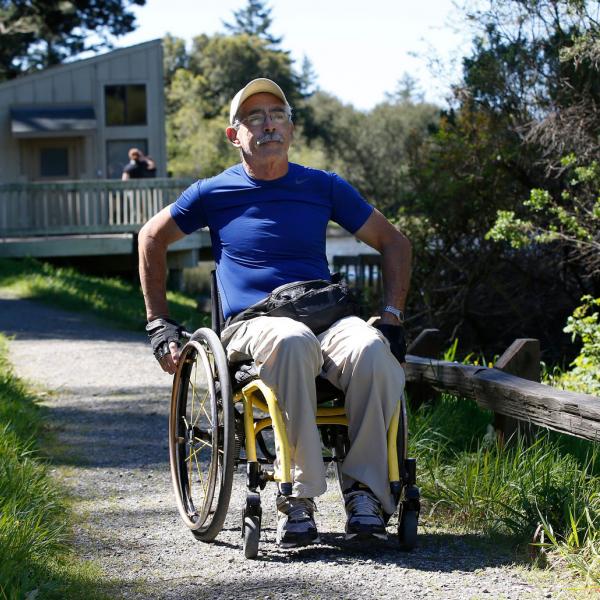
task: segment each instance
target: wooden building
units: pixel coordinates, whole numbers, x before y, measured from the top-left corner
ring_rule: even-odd
[[[136,272],[137,232],[152,215],[175,200],[191,181],[167,178],[162,42],[156,40],[40,71],[0,84],[0,257],[34,257],[120,273]],[[174,280],[180,280],[182,268],[196,265],[199,259],[210,253],[210,240],[207,232],[198,232],[169,247],[168,265]],[[137,147],[153,158],[157,167],[155,178],[119,181],[131,147]]]
[[[166,151],[162,44],[160,39],[125,48],[119,49],[97,56],[54,67],[0,84],[0,183],[31,182],[50,182],[62,180],[118,179],[128,159],[127,152],[130,147],[138,147],[156,161],[158,177],[166,176]]]

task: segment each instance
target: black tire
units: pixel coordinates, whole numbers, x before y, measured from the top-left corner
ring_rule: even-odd
[[[418,516],[418,512],[414,510],[403,510],[399,521],[398,530],[398,538],[400,549],[403,551],[411,551],[416,547],[417,543]]]
[[[244,517],[244,537],[243,542],[244,556],[249,559],[257,558],[259,545],[261,529],[261,518],[258,516],[250,516],[248,515]]]
[[[203,328],[196,331],[189,342],[182,349],[180,363],[173,382],[169,427],[169,449],[172,481],[180,517],[198,540],[212,542],[221,530],[227,513],[232,489],[235,449],[232,394],[225,352],[217,335],[211,329]]]

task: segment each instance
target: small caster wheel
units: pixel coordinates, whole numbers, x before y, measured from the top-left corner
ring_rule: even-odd
[[[242,531],[244,555],[247,558],[254,558],[258,555],[258,551],[260,536],[262,511],[259,494],[255,492],[248,492],[245,505],[242,516]]]
[[[250,559],[255,558],[258,554],[261,526],[261,518],[258,516],[253,515],[244,517],[244,536],[243,541],[244,557]]]
[[[412,551],[416,546],[417,542],[418,512],[414,510],[403,510],[398,525],[398,538],[401,551]]]

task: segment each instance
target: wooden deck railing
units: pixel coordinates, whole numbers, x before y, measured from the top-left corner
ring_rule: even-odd
[[[122,231],[137,231],[148,218],[173,201],[193,180],[158,178],[125,181],[105,180],[94,180],[48,183],[10,183],[0,184],[0,235],[6,237],[72,234],[110,233]]]
[[[382,285],[381,268],[381,256],[378,254],[360,254],[356,255],[337,255],[333,256],[333,265],[334,271],[341,273],[345,278],[359,289],[363,289],[368,288],[372,290],[380,290]]]
[[[500,435],[506,438],[516,430],[513,419],[523,423],[537,425],[573,436],[600,443],[600,397],[567,391],[539,383],[534,379],[539,379],[539,341],[530,339],[516,340],[499,359],[493,368],[461,364],[425,357],[418,354],[430,356],[437,354],[434,343],[430,343],[437,330],[426,330],[422,338],[409,347],[406,371],[407,381],[415,387],[424,386],[475,400],[480,406],[492,410],[496,415],[496,428]]]

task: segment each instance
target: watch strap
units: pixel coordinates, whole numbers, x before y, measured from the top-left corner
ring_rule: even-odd
[[[394,315],[402,325],[404,322],[404,316],[403,312],[399,309],[391,305],[386,305],[384,308],[384,312],[388,312]]]

